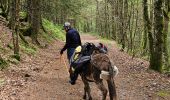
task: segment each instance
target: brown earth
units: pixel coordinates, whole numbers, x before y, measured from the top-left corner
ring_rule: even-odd
[[[33,56],[27,55],[22,55],[22,60],[20,64],[16,65],[12,65],[6,70],[0,72],[0,100],[82,100],[83,90],[83,84],[80,78],[77,81],[76,85],[70,85],[68,81],[69,80],[69,76],[63,60],[60,61],[59,49],[60,50],[64,44],[64,43],[60,41],[55,41],[46,48],[42,49],[38,49],[37,54]],[[170,100],[170,78],[166,75],[160,74],[150,70],[148,70],[149,63],[147,61],[137,58],[131,59],[133,58],[126,53],[120,51],[115,42],[110,42],[105,44],[109,47],[109,56],[113,61],[115,65],[119,68],[119,74],[115,79],[117,92],[118,96],[118,100]],[[100,100],[101,94],[94,83],[90,83],[93,100]],[[98,43],[100,40],[93,36],[85,34],[86,35],[81,35],[83,42],[91,42]],[[66,54],[64,54],[65,60],[67,63]],[[158,97],[158,93],[163,95],[159,96]],[[108,95],[106,100],[109,100]]]

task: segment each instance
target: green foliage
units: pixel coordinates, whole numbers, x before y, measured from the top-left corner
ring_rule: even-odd
[[[5,80],[0,78],[0,86],[4,84]]]
[[[50,42],[51,38],[56,39],[65,40],[65,35],[64,33],[63,35],[64,31],[62,31],[62,27],[54,24],[51,22],[45,19],[43,19],[43,26],[48,33],[48,34],[45,35],[44,33],[44,35]],[[49,38],[48,36],[49,34]]]
[[[20,46],[21,51],[22,51],[27,54],[34,55],[36,52],[36,47],[35,46],[30,44],[31,45],[28,45],[23,42],[22,43],[21,41]],[[8,43],[8,48],[13,49],[13,44],[11,42],[9,45]],[[20,60],[20,58],[16,56],[16,57],[13,56],[13,58],[17,58],[16,59],[20,61],[19,58]]]
[[[25,53],[27,54],[34,55],[36,53],[37,47],[34,47],[36,46],[29,44],[31,45],[24,44],[26,43],[21,43],[20,46],[21,50]]]
[[[1,58],[0,59],[0,70],[7,68],[8,64],[7,61]]]
[[[3,52],[7,50],[3,47],[2,46],[1,41],[0,43],[0,52]]]
[[[7,45],[8,48],[13,49],[13,43],[12,45],[11,43]]]
[[[19,54],[15,54],[11,56],[11,58],[15,58],[16,60],[20,61],[20,55]]]
[[[27,13],[25,12],[19,12],[19,15],[20,19],[25,19],[27,17]]]
[[[170,97],[170,91],[160,91],[156,93],[157,95],[161,97],[166,97],[164,98],[169,97]]]

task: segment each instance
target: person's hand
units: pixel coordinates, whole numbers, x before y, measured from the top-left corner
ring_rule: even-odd
[[[62,49],[60,52],[60,55],[62,55],[64,51]]]

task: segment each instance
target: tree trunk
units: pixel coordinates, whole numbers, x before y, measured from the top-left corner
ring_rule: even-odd
[[[149,19],[149,15],[148,12],[149,14],[148,9],[148,1],[147,0],[143,0],[143,5],[144,9],[142,10],[144,10],[143,15],[144,22],[144,26],[147,26],[145,28],[145,32],[148,32],[144,34],[148,35],[146,34],[148,34],[149,45],[150,59],[150,66],[153,66],[155,61],[154,60],[154,46],[155,48],[154,43],[154,38],[152,37],[154,37],[152,33],[152,25]]]
[[[119,11],[120,9],[119,18],[120,18],[119,22],[120,20],[119,25],[119,30],[120,34],[119,32],[120,36],[120,42],[122,46],[121,50],[124,51],[125,47],[125,39],[124,26],[124,15],[123,17],[124,13],[124,9],[123,0],[120,0],[119,3]]]
[[[19,34],[18,36],[19,22],[19,12],[20,0],[13,0],[12,3],[12,10],[11,8],[12,12],[11,10],[12,15],[10,20],[11,22],[10,21],[11,25],[10,23],[11,27],[12,31],[13,29],[12,35],[13,39],[14,53],[15,54],[17,54],[18,56],[19,52],[19,47],[18,38]]]
[[[167,40],[168,36],[167,38],[168,32],[168,27],[169,29],[168,25],[169,21],[169,15],[168,17],[169,11],[170,7],[169,9],[170,5],[169,6],[170,1],[168,0],[164,0],[164,8],[165,6],[164,11],[164,23],[163,38],[163,55],[165,68],[168,70],[170,70],[169,61],[168,47],[166,46],[168,46],[167,44]]]
[[[115,9],[116,3],[115,5],[116,1],[114,0],[110,0],[109,3],[110,1],[111,9],[111,14],[112,18],[111,16],[112,28],[112,32],[111,30],[112,35],[112,39],[115,40],[116,40],[116,34],[115,21]]]
[[[28,19],[27,19],[31,26],[32,24],[32,10],[33,12],[32,5],[32,0],[27,0],[27,6],[28,8],[27,9]]]
[[[100,1],[96,0],[96,23],[95,27],[96,25],[96,30],[95,28],[96,32],[99,32],[99,2]]]
[[[163,48],[162,50],[163,44],[163,32],[162,34],[163,30],[163,19],[162,4],[162,0],[157,0],[155,1],[154,2],[154,34],[156,39],[155,40],[154,55],[154,56],[150,64],[150,68],[160,72],[162,71],[162,56]]]
[[[146,51],[147,43],[148,42],[147,37],[148,32],[147,23],[149,17],[148,16],[148,7],[147,0],[143,0],[143,13],[144,27],[143,40],[143,50]]]
[[[136,16],[135,21],[136,21],[134,30],[133,41],[133,58],[135,56],[135,52],[136,46],[135,48],[136,44],[135,38],[137,33],[138,27],[138,21],[139,17],[138,19],[139,15],[138,17],[139,13],[138,8],[137,10],[136,8],[136,14],[135,18]],[[137,1],[137,8],[139,7],[139,5],[138,2],[139,4],[138,0]]]
[[[32,41],[34,44],[40,45],[40,43],[38,41],[37,37],[39,33],[41,18],[40,7],[40,1],[38,0],[32,0],[32,23],[31,27],[32,31],[31,35]]]
[[[7,21],[8,19],[8,17],[10,5],[10,0],[0,0],[0,5],[1,11],[0,15],[1,15],[5,18],[6,18]]]

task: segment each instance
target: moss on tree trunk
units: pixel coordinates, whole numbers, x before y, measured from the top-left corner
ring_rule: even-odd
[[[162,72],[162,59],[163,47],[162,49],[163,45],[163,18],[162,3],[163,3],[162,0],[155,0],[154,3],[154,36],[155,36],[154,40],[154,44],[153,53],[154,53],[153,57],[150,62],[150,68],[157,71]]]

